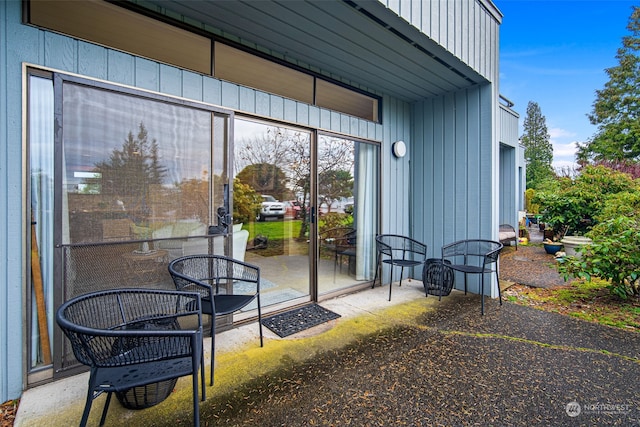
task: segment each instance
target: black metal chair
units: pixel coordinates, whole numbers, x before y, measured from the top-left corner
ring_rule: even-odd
[[[356,256],[356,230],[352,227],[336,227],[325,230],[320,233],[320,248],[332,253],[334,260],[334,282],[338,264],[342,270],[342,258],[346,256],[350,259]]]
[[[470,239],[456,242],[442,246],[442,256],[443,262],[448,261],[452,262],[448,266],[454,270],[463,272],[465,276],[465,295],[467,292],[467,274],[481,274],[481,286],[480,291],[482,299],[481,306],[481,314],[484,315],[484,280],[485,274],[495,272],[498,288],[498,293],[500,305],[502,305],[501,293],[499,281],[499,254],[503,248],[503,244],[495,241],[479,239]]]
[[[404,268],[410,268],[425,264],[426,259],[427,249],[426,245],[414,239],[402,235],[385,234],[376,236],[377,259],[376,264],[376,270],[372,287],[374,288],[380,266],[380,262],[391,265],[391,275],[389,289],[389,302],[391,299],[391,294],[393,278],[393,266],[401,266],[401,272],[399,286],[401,286]],[[380,281],[382,283],[382,277]]]
[[[258,319],[260,338],[260,346],[263,347],[263,337],[261,317],[260,292],[260,271],[259,267],[220,255],[203,254],[181,257],[174,260],[167,267],[177,289],[198,292],[202,298],[202,313],[206,314],[211,316],[211,371],[210,384],[213,385],[213,376],[215,356],[215,317],[228,315],[238,311],[245,307],[255,300],[257,301]]]
[[[85,407],[80,425],[86,426],[93,400],[106,391],[107,396],[100,423],[104,424],[112,394],[126,393],[135,388],[159,383],[192,374],[194,426],[199,426],[198,369],[201,377],[203,402],[205,397],[200,297],[197,293],[157,290],[133,289],[116,289],[78,296],[62,304],[56,313],[56,321],[70,342],[75,356],[79,362],[90,367],[89,384]],[[152,403],[146,402],[145,408],[163,400],[166,395],[160,400]]]

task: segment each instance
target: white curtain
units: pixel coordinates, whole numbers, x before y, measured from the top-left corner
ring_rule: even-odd
[[[53,336],[53,265],[54,179],[54,105],[53,82],[49,79],[32,76],[29,79],[29,148],[31,191],[31,207],[38,250],[46,307],[49,342]],[[31,367],[35,367],[42,362],[37,312],[35,297],[33,297],[31,312],[31,352],[30,357]]]
[[[372,144],[356,143],[357,174],[356,215],[357,243],[356,248],[356,280],[372,280],[375,272],[375,238],[378,207],[377,199],[378,165],[377,159],[378,147]]]

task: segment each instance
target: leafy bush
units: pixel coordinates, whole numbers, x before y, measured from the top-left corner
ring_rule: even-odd
[[[255,219],[260,209],[262,200],[260,195],[250,186],[241,182],[240,180],[234,179],[233,219],[235,223],[248,223]]]
[[[620,216],[599,223],[588,235],[593,239],[593,243],[582,248],[582,258],[568,257],[558,264],[558,270],[565,275],[565,280],[569,275],[590,280],[593,276],[610,281],[609,287],[612,293],[623,299],[633,295],[640,296],[640,230],[640,221],[637,216],[632,217]]]
[[[533,214],[538,214],[539,212],[539,205],[532,203],[536,191],[532,188],[528,188],[525,192],[525,206],[526,212]]]
[[[581,170],[580,174],[574,179],[566,177],[560,178],[553,184],[548,186],[537,192],[531,202],[539,205],[544,221],[552,226],[556,235],[562,235],[568,231],[576,235],[585,235],[602,217],[602,212],[607,204],[608,199],[620,193],[638,191],[637,185],[629,175],[615,171],[602,166],[587,166]]]
[[[591,221],[586,234],[594,242],[582,248],[582,258],[568,257],[558,265],[558,270],[565,275],[583,278],[589,280],[594,276],[608,281],[611,292],[625,300],[628,296],[640,294],[639,280],[640,276],[640,186],[629,175],[608,169],[602,166],[584,168],[583,176],[576,178],[574,185],[559,197],[572,198],[570,202],[578,204],[582,202],[591,211],[587,212],[581,207],[567,208],[574,217],[565,216],[562,220],[572,224],[578,217],[587,218]],[[555,205],[550,211],[560,220],[560,216]]]
[[[353,216],[345,213],[330,212],[321,216],[319,227],[319,231],[322,232],[329,229],[339,227],[345,227],[352,226],[353,222]]]

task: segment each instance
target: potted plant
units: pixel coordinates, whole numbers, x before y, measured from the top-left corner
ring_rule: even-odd
[[[549,239],[545,239],[543,242],[544,249],[547,254],[555,255],[563,249],[563,243]]]

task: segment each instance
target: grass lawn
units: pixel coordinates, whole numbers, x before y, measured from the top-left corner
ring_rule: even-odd
[[[257,236],[264,236],[268,239],[266,248],[256,249],[263,256],[270,256],[286,254],[304,254],[308,253],[308,245],[306,236],[300,238],[300,231],[302,227],[302,220],[281,220],[277,221],[273,221],[255,222],[243,225],[243,229],[249,230],[249,238],[248,249],[252,247],[253,239]]]
[[[535,288],[523,285],[515,285],[510,287],[503,292],[503,299],[524,305],[532,306],[539,309],[556,312],[593,322],[636,332],[640,332],[640,299],[633,297],[624,301],[610,293],[605,281],[595,279],[590,282],[582,280],[578,280],[568,285],[564,286],[546,289],[542,288]]]

